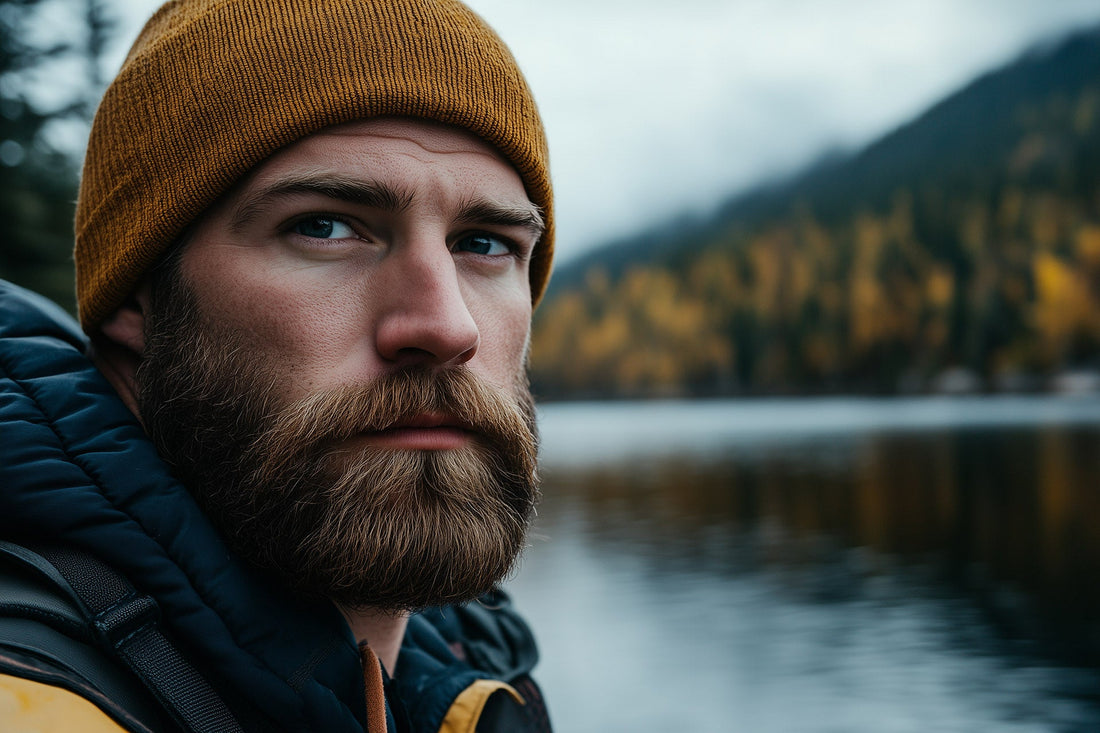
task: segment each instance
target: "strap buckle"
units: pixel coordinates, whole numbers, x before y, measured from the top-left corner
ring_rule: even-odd
[[[115,604],[94,616],[91,623],[98,633],[112,648],[118,649],[136,634],[159,622],[159,608],[151,596],[134,594],[125,597]]]

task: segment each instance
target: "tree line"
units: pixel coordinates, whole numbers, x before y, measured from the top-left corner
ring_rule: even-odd
[[[768,201],[764,216],[734,205],[704,226],[686,227],[682,241],[651,246],[648,256],[629,258],[630,245],[591,258],[546,298],[536,315],[532,349],[533,385],[541,398],[635,397],[837,392],[884,393],[931,390],[943,374],[963,369],[986,388],[1033,389],[1066,369],[1100,369],[1100,32],[1085,37],[1087,54],[1074,57],[1090,75],[1075,74],[1073,89],[1043,83],[1042,74],[1066,76],[1066,60],[1054,57],[1039,75],[1030,63],[1021,67],[1035,79],[1026,95],[1000,77],[969,90],[937,112],[860,159],[812,173],[812,184],[796,185]],[[969,117],[988,109],[989,120],[969,120],[970,134],[1002,139],[992,150],[967,142],[957,154],[943,138],[944,120],[981,94],[986,96]],[[909,170],[872,163],[912,159]],[[645,235],[630,244],[646,253]]]
[[[75,309],[72,223],[81,151],[86,135],[86,127],[103,88],[102,55],[116,23],[105,0],[1,0],[0,5],[0,276],[42,293],[71,310]]]

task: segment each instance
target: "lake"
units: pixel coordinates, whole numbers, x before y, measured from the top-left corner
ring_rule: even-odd
[[[955,731],[1068,732],[1100,731],[1100,397],[1040,397],[893,399],[838,398],[686,402],[549,404],[540,407],[544,497],[530,548],[509,588],[538,633],[543,655],[538,671],[558,733],[631,731],[855,733]]]

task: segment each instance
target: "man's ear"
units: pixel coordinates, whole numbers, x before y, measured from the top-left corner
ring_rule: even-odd
[[[123,348],[139,359],[143,356],[145,348],[144,332],[145,328],[145,320],[151,304],[149,280],[143,280],[132,295],[99,326],[103,338],[114,346]]]
[[[137,370],[144,356],[145,346],[144,330],[146,318],[150,311],[151,301],[151,290],[146,279],[127,300],[100,325],[98,332],[92,336],[91,358],[104,376],[112,385],[131,412],[141,420],[137,397],[138,389],[136,378]]]

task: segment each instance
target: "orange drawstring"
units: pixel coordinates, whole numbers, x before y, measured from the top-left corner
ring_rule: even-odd
[[[362,662],[364,678],[367,714],[367,733],[385,733],[387,729],[386,724],[386,707],[381,664],[376,655],[365,641],[359,645]]]

